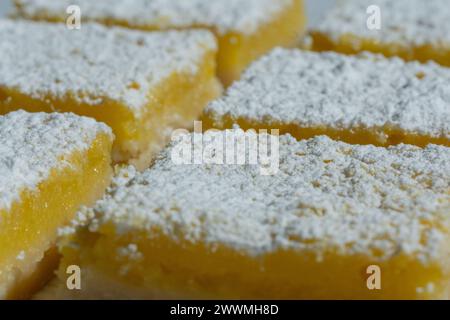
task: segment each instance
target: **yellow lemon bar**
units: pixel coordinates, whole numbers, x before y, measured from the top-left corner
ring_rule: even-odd
[[[30,19],[53,21],[64,21],[69,17],[65,10],[71,5],[78,5],[81,10],[81,21],[95,21],[110,25],[117,25],[145,30],[200,28],[208,28],[216,34],[219,44],[218,67],[218,73],[222,81],[227,85],[238,78],[242,70],[253,60],[275,46],[294,46],[305,29],[306,21],[303,0],[188,0],[135,0],[127,3],[122,0],[57,0],[20,0],[16,1],[17,9],[16,15]]]
[[[445,66],[450,66],[450,7],[447,0],[430,0],[426,1],[418,0],[344,0],[337,3],[335,7],[320,24],[311,31],[312,43],[312,49],[318,51],[332,50],[348,54],[352,54],[364,51],[370,51],[383,54],[387,56],[398,56],[408,61],[413,60],[424,62],[431,60]]]
[[[106,125],[98,123],[91,119],[69,114],[26,113],[22,110],[0,117],[0,286],[0,299],[9,298],[27,298],[53,275],[55,261],[54,247],[57,234],[57,228],[62,227],[72,219],[81,205],[91,204],[102,196],[111,178],[110,156],[113,137],[111,131]]]
[[[171,128],[190,126],[201,113],[207,102],[219,95],[222,89],[215,75],[216,40],[209,31],[173,31],[149,33],[119,28],[110,29],[96,24],[84,24],[81,30],[68,30],[65,25],[0,20],[0,114],[22,108],[28,111],[68,111],[94,118],[109,125],[116,136],[113,148],[113,160],[117,163],[131,163],[142,169],[149,164],[153,154],[167,142],[167,134]]]
[[[289,135],[283,135],[271,147],[271,153],[278,152],[278,170],[271,175],[262,175],[260,166],[265,162],[225,165],[211,163],[193,164],[174,162],[174,154],[178,154],[186,140],[175,143],[161,154],[153,167],[140,174],[132,167],[121,169],[104,198],[91,209],[82,210],[73,224],[61,232],[60,252],[63,256],[59,275],[60,291],[73,298],[122,298],[307,299],[379,299],[448,298],[450,282],[449,258],[450,178],[450,148],[434,145],[423,148],[403,144],[387,148],[351,145],[322,136],[299,142]],[[81,290],[70,291],[66,288],[69,266],[79,266]],[[193,142],[189,145],[204,146],[204,157],[221,149],[209,146],[212,133],[206,133],[202,142]],[[248,143],[245,154],[248,159],[255,152],[262,158],[254,144]]]
[[[383,146],[405,143],[423,147],[430,143],[450,146],[450,70],[432,63],[423,65],[416,62],[406,63],[399,58],[387,59],[380,55],[364,54],[357,56],[348,56],[331,52],[321,53],[296,50],[276,49],[271,53],[256,62],[246,71],[241,80],[230,87],[223,97],[211,103],[205,110],[204,121],[206,128],[231,128],[235,122],[245,129],[274,128],[279,129],[281,133],[289,133],[298,139],[308,138],[323,134],[335,139],[354,144],[371,144]]]

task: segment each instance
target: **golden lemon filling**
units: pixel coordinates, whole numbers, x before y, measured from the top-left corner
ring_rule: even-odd
[[[56,282],[37,297],[95,298],[244,299],[411,299],[448,298],[450,274],[448,257],[450,192],[449,186],[450,148],[430,144],[424,149],[407,145],[384,148],[372,146],[356,146],[332,140],[325,136],[299,141],[288,135],[279,136],[279,171],[272,175],[261,175],[259,164],[178,164],[173,162],[173,155],[182,143],[202,144],[211,155],[219,152],[223,144],[209,145],[213,133],[206,132],[203,142],[195,142],[194,134],[175,142],[160,155],[152,168],[140,173],[130,166],[119,170],[104,198],[91,209],[82,209],[70,227],[62,231],[58,249],[63,257]],[[81,268],[81,290],[67,290],[67,268],[74,264]],[[381,270],[381,287],[374,291],[370,284],[368,270],[373,265]],[[246,152],[247,158],[257,149],[250,143]]]
[[[401,143],[415,145],[420,147],[424,147],[431,143],[446,146],[450,146],[449,138],[445,137],[431,137],[424,134],[405,132],[397,128],[388,125],[374,128],[368,128],[360,127],[348,129],[349,128],[340,128],[338,129],[320,125],[311,127],[304,127],[295,122],[291,124],[280,121],[269,121],[267,122],[255,120],[250,121],[246,118],[237,118],[226,116],[217,121],[214,114],[206,113],[202,119],[202,124],[204,129],[215,129],[219,128],[223,129],[230,128],[237,124],[244,130],[266,130],[267,128],[278,129],[280,134],[289,134],[299,140],[306,139],[321,135],[325,135],[335,140],[342,141],[352,144],[370,144],[378,146],[385,146],[396,145]]]
[[[255,60],[277,46],[292,47],[296,46],[306,30],[306,18],[303,4],[303,0],[294,0],[292,4],[274,17],[271,21],[264,25],[252,35],[241,34],[237,32],[230,32],[227,34],[218,36],[219,45],[218,58],[218,75],[226,87],[230,85],[235,81],[239,79],[242,72]]]
[[[367,267],[374,264],[374,259],[363,256],[344,256],[337,252],[330,252],[318,262],[315,252],[305,252],[301,254],[287,250],[256,258],[224,248],[214,248],[171,241],[163,237],[145,241],[146,235],[122,237],[112,234],[103,234],[91,236],[98,239],[90,243],[88,235],[80,233],[76,243],[83,245],[80,251],[68,246],[61,251],[64,256],[59,273],[61,278],[56,281],[64,286],[50,293],[41,293],[43,298],[62,298],[67,297],[89,299],[261,299],[441,299],[448,298],[448,271],[445,266],[437,262],[426,265],[406,255],[393,258],[389,262],[377,263],[382,271],[382,291],[369,290],[367,286]],[[81,291],[68,291],[64,282],[68,277],[66,270],[69,265],[82,265],[82,287]],[[111,252],[121,252],[132,242],[139,250],[140,259],[107,254],[106,249]]]
[[[315,30],[310,33],[312,40],[312,45],[309,49],[320,52],[327,51],[333,51],[345,54],[356,54],[365,51],[381,54],[387,57],[399,57],[407,61],[418,61],[424,63],[429,61],[433,61],[444,66],[450,67],[450,44],[448,47],[440,46],[435,46],[427,44],[416,47],[410,47],[397,43],[381,43],[375,40],[367,38],[367,39],[359,37],[353,34],[345,34],[341,36],[336,41],[325,34]]]
[[[148,33],[115,28],[109,29],[95,24],[83,25],[83,29],[72,32],[64,26],[23,22],[1,21],[0,32],[4,40],[0,45],[0,54],[2,61],[0,87],[0,114],[22,108],[28,111],[53,111],[70,112],[94,118],[107,124],[112,128],[116,138],[113,147],[113,160],[117,163],[131,163],[142,169],[148,166],[153,156],[168,140],[168,133],[174,128],[189,127],[200,114],[207,103],[221,93],[221,87],[215,76],[216,40],[208,31],[175,31]],[[33,70],[34,79],[27,76],[26,70]],[[33,54],[29,54],[21,47],[29,47]]]
[[[134,5],[124,8],[120,0],[97,1],[81,0],[76,2],[80,7],[83,20],[94,21],[112,26],[117,25],[124,27],[149,31],[172,29],[207,28],[214,32],[218,39],[219,47],[217,61],[219,77],[225,85],[231,84],[252,61],[276,46],[295,46],[306,29],[306,21],[303,0],[232,0],[206,1],[200,0],[190,1],[168,0],[141,0],[135,1]],[[16,2],[17,8],[15,16],[31,19],[58,22],[63,22],[67,19],[66,8],[73,3],[68,0],[60,1],[43,0],[35,1],[20,0]]]
[[[275,49],[273,52],[254,63],[244,74],[241,79],[228,89],[224,96],[209,104],[204,113],[203,120],[203,128],[229,129],[236,123],[243,129],[278,129],[281,134],[288,133],[299,139],[306,139],[319,135],[326,135],[334,139],[353,144],[371,144],[379,146],[386,146],[404,143],[423,147],[431,143],[450,147],[450,110],[449,106],[450,89],[448,85],[450,78],[450,70],[433,64],[406,63],[397,58],[391,59],[367,53],[356,56],[347,56],[331,52],[323,53],[295,50]]]
[[[418,0],[401,0],[397,1],[379,0],[375,1],[365,0],[346,0],[338,4],[319,25],[310,32],[312,41],[310,45],[312,50],[319,51],[334,51],[346,54],[354,54],[364,51],[379,53],[389,57],[397,56],[408,61],[418,61],[422,62],[433,61],[444,66],[450,66],[450,39],[448,35],[450,30],[448,2],[444,0],[433,0],[425,2]],[[378,11],[372,9],[367,14],[367,9],[377,5]]]
[[[29,20],[0,20],[0,192],[0,299],[77,299],[450,299],[450,70],[443,66],[450,66],[450,11],[447,0],[347,0],[339,2],[326,18],[311,31],[307,51],[277,48],[265,56],[274,46],[295,47],[307,28],[303,0],[137,0],[133,6],[124,6],[121,0],[15,0],[15,17]],[[82,28],[74,31],[66,27],[68,5],[78,5],[82,13]],[[164,149],[174,129],[189,128],[201,116],[204,133],[184,133]],[[219,137],[233,132],[244,137],[230,149]],[[190,150],[180,164],[175,160],[181,150]],[[276,128],[281,135],[253,134]],[[252,140],[271,141],[268,150]],[[69,269],[79,267],[78,277],[71,279]],[[117,166],[111,184],[111,162],[125,166]],[[202,161],[198,162],[195,148],[200,146]],[[271,172],[263,171],[269,159]],[[221,98],[222,84],[229,87]],[[71,280],[81,286],[70,287]]]
[[[27,298],[50,278],[57,263],[55,252],[50,250],[54,247],[58,228],[62,227],[70,221],[81,205],[91,204],[101,196],[110,181],[111,173],[111,156],[112,136],[109,128],[90,119],[78,117],[72,114],[46,114],[42,113],[30,114],[20,111],[0,118],[0,137],[1,141],[0,154],[0,170],[4,178],[0,187],[0,248],[0,298]]]

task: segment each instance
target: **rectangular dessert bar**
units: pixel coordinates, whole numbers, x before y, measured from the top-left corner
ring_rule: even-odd
[[[208,102],[220,94],[221,86],[215,75],[216,40],[210,32],[205,30],[156,32],[149,33],[119,28],[108,28],[95,24],[84,24],[82,30],[68,30],[65,25],[20,21],[0,20],[0,110],[0,114],[23,108],[29,111],[55,111],[72,112],[94,118],[109,125],[116,136],[113,148],[113,160],[117,163],[132,163],[142,169],[148,165],[153,154],[167,142],[167,134],[171,129],[192,126],[192,122],[200,115]]]
[[[366,51],[380,53],[386,56],[398,56],[408,61],[413,60],[424,62],[431,60],[445,66],[450,66],[450,6],[447,0],[359,0],[346,0],[337,2],[335,7],[318,26],[311,31],[312,43],[312,49],[318,51],[335,51],[350,54]]]
[[[297,44],[300,35],[304,33],[306,25],[305,12],[303,5],[303,0],[208,0],[135,0],[131,2],[116,0],[17,0],[17,16],[36,20],[59,21],[65,21],[67,17],[66,8],[71,5],[79,5],[82,15],[82,22],[89,21],[94,21],[110,25],[117,25],[145,30],[179,29],[196,28],[208,28],[216,34],[219,43],[218,66],[218,73],[222,81],[227,85],[238,78],[241,72],[249,63],[275,46],[293,46]]]
[[[0,299],[9,298],[28,298],[52,276],[57,265],[56,256],[52,250],[56,243],[57,230],[73,219],[81,205],[89,205],[102,196],[111,178],[111,150],[113,137],[110,128],[91,119],[68,114],[27,113],[21,110],[0,117],[0,289]]]
[[[430,143],[450,146],[450,69],[439,66],[434,63],[422,64],[415,62],[406,63],[399,58],[387,59],[382,56],[365,53],[354,57],[331,52],[319,53],[296,50],[275,49],[273,52],[257,61],[246,71],[241,80],[229,88],[224,96],[213,102],[206,108],[203,127],[224,129],[230,128],[236,123],[245,129],[253,128],[280,129],[280,133],[289,133],[298,139],[324,134],[334,139],[354,144],[370,144],[385,146],[401,143],[407,143],[423,147]]]
[[[279,137],[279,171],[273,175],[260,175],[260,165],[176,164],[173,160],[173,152],[178,152],[181,143],[195,144],[190,134],[161,153],[153,167],[139,174],[133,167],[124,168],[119,172],[104,198],[91,209],[82,210],[72,225],[61,232],[60,252],[63,256],[58,282],[62,285],[59,294],[80,298],[121,298],[330,299],[381,299],[448,298],[450,282],[449,258],[450,248],[450,148],[434,145],[422,149],[416,146],[402,145],[383,148],[372,146],[354,146],[322,136],[300,142],[288,135]],[[82,290],[70,292],[65,288],[68,265],[79,265],[83,271]],[[381,290],[370,290],[367,285],[369,265],[381,268]],[[257,149],[251,143],[246,152],[247,157]],[[210,133],[206,132],[203,141],[212,141]]]

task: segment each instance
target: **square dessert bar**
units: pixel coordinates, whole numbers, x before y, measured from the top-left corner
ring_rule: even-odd
[[[63,257],[58,280],[62,287],[60,292],[79,298],[132,298],[319,299],[448,298],[450,282],[450,224],[450,148],[434,145],[422,149],[416,146],[402,145],[383,148],[372,146],[354,146],[322,136],[300,142],[289,135],[279,136],[279,171],[273,175],[261,175],[259,165],[176,164],[173,160],[173,152],[177,153],[185,139],[172,145],[159,156],[153,167],[140,174],[132,167],[121,169],[105,197],[92,208],[82,210],[72,225],[61,232],[60,251]],[[66,268],[70,265],[79,265],[83,271],[82,290],[71,295],[65,286],[67,277]],[[381,290],[369,290],[367,268],[375,265],[381,269]],[[248,144],[246,156],[256,150],[254,144]],[[212,141],[208,135],[213,133],[206,133],[202,141]]]
[[[383,54],[387,56],[398,56],[408,61],[413,60],[424,62],[431,60],[445,66],[450,66],[450,6],[447,0],[360,0],[345,0],[337,2],[336,6],[318,26],[311,31],[312,41],[312,49],[318,51],[327,51],[331,50],[349,54],[353,54],[363,51],[370,51]]]
[[[275,49],[273,52],[256,62],[246,71],[241,80],[230,87],[223,97],[211,103],[205,110],[204,125],[208,128],[230,128],[236,123],[245,129],[268,129],[272,128],[279,129],[281,133],[289,133],[298,139],[308,138],[324,134],[334,139],[354,144],[371,144],[382,146],[406,143],[423,147],[430,143],[450,146],[450,70],[432,63],[423,65],[416,62],[406,63],[399,58],[387,59],[380,55],[364,54],[357,56],[350,56],[333,53],[319,53],[296,50]]]
[[[179,29],[196,28],[208,28],[216,34],[219,43],[218,66],[218,73],[222,81],[227,85],[238,78],[242,70],[252,61],[275,46],[293,46],[297,44],[300,35],[304,33],[306,24],[305,13],[303,6],[303,0],[172,0],[135,0],[127,3],[122,0],[57,0],[18,0],[16,15],[27,19],[54,21],[65,21],[67,17],[66,10],[69,5],[78,5],[82,13],[82,21],[95,21],[110,25],[117,25],[145,30]]]
[[[26,113],[22,110],[0,117],[0,278],[0,299],[9,298],[28,298],[53,275],[58,262],[55,247],[57,228],[62,227],[74,218],[76,211],[83,205],[89,205],[102,196],[110,181],[112,172],[110,164],[110,157],[113,137],[110,128],[91,119],[69,114]]]
[[[173,31],[149,33],[119,28],[108,28],[95,24],[83,24],[82,30],[68,30],[65,25],[20,21],[0,20],[0,110],[0,114],[23,108],[29,111],[64,111],[92,117],[109,125],[116,136],[113,148],[113,160],[117,163],[132,163],[141,168],[148,166],[153,154],[167,142],[167,135],[171,128],[188,127],[201,114],[208,101],[221,94],[221,86],[215,75],[216,40],[209,31]]]

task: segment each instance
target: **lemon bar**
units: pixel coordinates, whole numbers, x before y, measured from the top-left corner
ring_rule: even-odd
[[[81,298],[128,298],[301,299],[381,299],[448,298],[450,284],[449,253],[450,183],[450,148],[434,145],[421,148],[404,144],[387,148],[371,146],[356,146],[334,141],[325,136],[299,141],[287,134],[278,138],[279,171],[272,175],[260,175],[260,161],[256,164],[181,164],[173,161],[182,144],[188,143],[188,147],[203,145],[205,151],[213,134],[209,132],[195,142],[190,133],[164,151],[151,168],[139,174],[132,166],[120,170],[105,197],[92,208],[81,210],[72,225],[61,231],[60,251],[63,256],[58,280],[65,288],[68,266],[78,265],[81,270],[81,291],[65,291],[69,296]],[[376,266],[381,270],[379,291],[368,286],[367,267]],[[247,144],[246,157],[258,151],[254,144]],[[204,155],[220,150],[211,148]]]
[[[0,299],[9,298],[27,298],[52,275],[55,255],[52,251],[56,240],[57,228],[62,227],[72,219],[81,205],[91,204],[103,195],[111,177],[110,157],[113,137],[110,128],[91,119],[69,114],[26,113],[22,110],[0,117],[0,286]]]
[[[119,28],[108,28],[95,24],[85,24],[81,30],[68,30],[65,25],[4,20],[0,21],[0,114],[25,107],[27,111],[54,111],[73,112],[80,115],[92,117],[111,126],[116,137],[113,147],[113,160],[117,163],[130,163],[142,168],[148,165],[154,153],[167,142],[167,135],[171,128],[181,128],[190,125],[200,115],[207,103],[221,93],[221,86],[215,75],[216,40],[210,31],[173,31],[149,33]]]
[[[276,128],[282,133],[289,133],[298,139],[308,138],[324,134],[334,139],[353,144],[371,144],[383,146],[405,143],[423,147],[430,143],[450,146],[450,70],[432,63],[422,64],[415,62],[406,63],[398,58],[387,59],[380,55],[364,53],[354,57],[330,52],[320,53],[296,50],[276,49],[270,54],[256,62],[246,71],[241,80],[230,87],[223,97],[213,102],[206,108],[203,125],[207,128],[231,128],[235,122],[245,129]]]
[[[253,60],[275,46],[294,46],[305,29],[306,21],[304,14],[303,0],[215,0],[211,1],[197,0],[136,0],[128,3],[121,0],[79,0],[75,1],[71,0],[21,0],[16,2],[17,10],[16,15],[30,19],[54,21],[65,21],[67,16],[66,9],[71,5],[78,5],[81,10],[82,21],[95,21],[110,25],[117,25],[145,30],[157,30],[173,28],[178,29],[195,28],[199,27],[211,29],[216,35],[219,43],[218,68],[218,73],[222,81],[227,85],[239,77],[242,70]]]
[[[450,7],[447,0],[431,0],[427,1],[417,0],[346,0],[339,2],[323,21],[311,33],[313,50],[320,51],[331,50],[349,54],[365,51],[370,51],[383,54],[387,56],[398,56],[408,61],[413,60],[424,62],[431,60],[445,66],[450,66]]]

